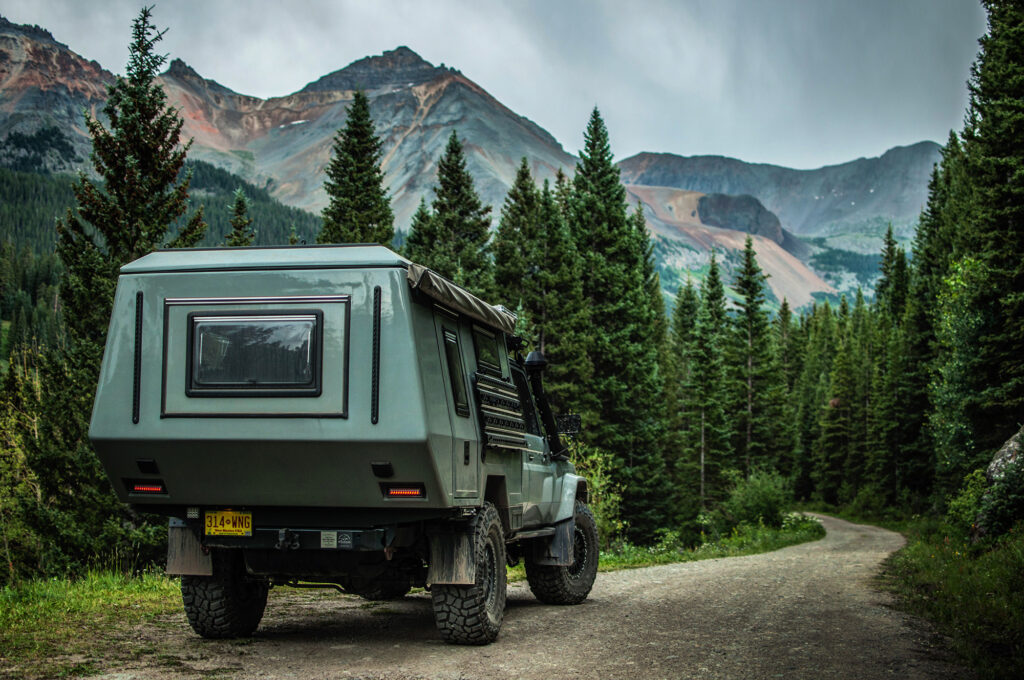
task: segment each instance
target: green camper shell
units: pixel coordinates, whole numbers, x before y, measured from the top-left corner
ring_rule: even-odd
[[[536,520],[553,521],[552,506],[563,500],[545,489],[529,504],[529,479],[524,496],[519,463],[524,449],[539,458],[547,455],[544,437],[520,432],[519,445],[485,451],[485,434],[470,393],[477,375],[503,380],[514,388],[506,339],[514,331],[515,317],[380,245],[276,248],[227,248],[156,251],[121,269],[90,431],[91,438],[121,500],[138,506],[252,506],[417,509],[480,505],[489,472],[504,477],[510,505],[536,505]],[[388,496],[382,487],[403,484],[422,489],[422,496]],[[255,346],[260,333],[276,338],[272,348]],[[225,356],[248,342],[250,351]],[[378,462],[389,476],[374,473]]]

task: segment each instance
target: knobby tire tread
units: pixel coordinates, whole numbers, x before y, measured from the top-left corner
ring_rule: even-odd
[[[575,576],[571,573],[571,567],[561,566],[539,565],[528,559],[524,562],[528,583],[535,597],[543,603],[557,605],[572,605],[579,604],[586,600],[592,588],[596,576],[599,553],[599,546],[595,520],[589,508],[577,500],[574,509],[576,530],[584,532],[586,540],[587,562],[579,575]]]

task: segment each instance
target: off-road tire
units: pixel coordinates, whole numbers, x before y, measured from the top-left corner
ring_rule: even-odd
[[[599,540],[595,520],[589,508],[578,500],[574,507],[574,563],[569,566],[558,566],[538,565],[529,559],[525,559],[525,568],[528,582],[531,590],[537,599],[547,604],[566,605],[574,605],[583,602],[589,594],[596,578],[599,554]]]
[[[215,550],[212,555],[213,561],[213,576],[182,576],[181,585],[184,608],[189,622],[194,631],[202,637],[215,639],[226,638],[247,637],[255,631],[263,616],[269,589],[267,583],[250,579],[247,575],[241,553],[237,550]]]
[[[491,643],[497,638],[503,618],[506,599],[506,555],[503,528],[497,511],[492,504],[487,502],[472,522],[471,528],[476,566],[476,582],[472,585],[432,585],[431,592],[435,621],[443,639],[449,643],[469,645],[481,645]]]

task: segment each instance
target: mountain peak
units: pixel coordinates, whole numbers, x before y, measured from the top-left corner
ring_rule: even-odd
[[[329,74],[303,88],[302,92],[310,92],[332,90],[353,90],[357,89],[370,90],[397,85],[405,86],[422,84],[435,78],[441,69],[432,65],[406,46],[400,46],[380,55],[370,56],[353,62],[344,68]]]
[[[21,25],[11,22],[4,17],[0,15],[0,31],[11,32],[9,31],[19,32],[38,40],[42,40],[62,45],[62,43],[57,43],[52,34],[47,30],[36,25]]]
[[[170,63],[166,74],[180,79],[201,79],[201,76],[190,66],[180,58],[174,58]]]

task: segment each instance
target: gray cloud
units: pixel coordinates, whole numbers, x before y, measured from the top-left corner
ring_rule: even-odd
[[[879,154],[890,147],[928,139],[943,142],[949,129],[960,127],[967,99],[965,83],[984,27],[984,11],[972,0],[759,0],[598,2],[534,0],[498,4],[467,0],[366,2],[314,0],[278,1],[179,0],[157,4],[156,25],[169,28],[160,50],[186,61],[201,74],[239,92],[265,97],[285,95],[364,56],[407,45],[429,61],[457,67],[510,108],[548,129],[571,152],[577,152],[591,107],[598,105],[610,130],[614,152],[619,159],[641,151],[666,151],[684,155],[715,154],[805,168]],[[125,0],[89,3],[72,0],[7,0],[1,11],[10,21],[42,25],[80,54],[116,72],[124,71],[130,22],[144,2]]]

